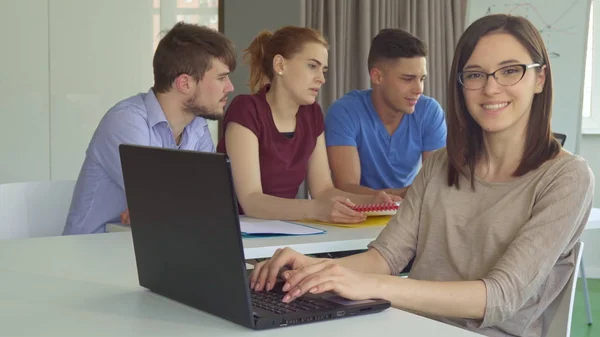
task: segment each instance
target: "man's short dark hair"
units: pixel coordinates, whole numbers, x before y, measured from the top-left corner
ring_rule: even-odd
[[[208,27],[179,22],[160,40],[153,59],[154,77],[154,91],[159,92],[165,92],[169,91],[174,80],[182,74],[186,74],[198,81],[204,77],[205,72],[211,69],[213,60],[218,59],[228,66],[232,73],[236,66],[236,56],[233,43],[221,33]]]
[[[368,58],[368,66],[369,72],[378,63],[382,61],[392,61],[400,58],[427,57],[427,47],[423,41],[411,34],[401,29],[396,29],[388,28],[386,29],[382,29],[372,40]]]

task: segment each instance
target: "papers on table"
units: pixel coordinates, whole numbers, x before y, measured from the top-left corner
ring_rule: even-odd
[[[324,230],[308,226],[284,221],[274,220],[252,219],[247,218],[245,219],[240,219],[240,228],[243,235],[252,237],[275,236],[290,235],[288,236],[303,235],[308,235],[321,234],[327,232]]]

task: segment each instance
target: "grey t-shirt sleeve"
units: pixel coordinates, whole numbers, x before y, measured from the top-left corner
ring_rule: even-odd
[[[439,165],[444,165],[444,158],[440,155],[442,151],[436,151],[428,159],[414,180],[399,208],[397,213],[392,218],[376,239],[367,246],[377,250],[387,263],[392,275],[396,275],[401,272],[411,259],[415,256],[417,245],[417,236],[419,228],[420,216],[421,209],[426,186],[429,178],[434,170],[439,169]]]
[[[547,185],[533,206],[530,220],[522,226],[502,256],[482,280],[486,285],[487,299],[485,315],[480,328],[494,326],[514,316],[540,288],[547,280],[551,271],[563,257],[569,254],[584,229],[592,207],[594,184],[594,177],[584,160],[573,160],[560,171]]]

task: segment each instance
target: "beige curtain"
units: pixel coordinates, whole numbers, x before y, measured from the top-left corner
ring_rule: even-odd
[[[449,72],[454,54],[454,48],[464,29],[466,10],[466,0],[402,0],[404,9],[398,27],[406,30],[414,34],[426,42],[429,52],[427,60],[429,75],[425,83],[425,94],[434,97],[445,108],[447,99],[446,90],[449,77]]]
[[[356,89],[365,89],[371,87],[367,67],[367,59],[371,40],[382,28],[399,28],[404,29],[424,40],[429,49],[428,64],[429,75],[425,85],[425,94],[434,97],[444,108],[446,104],[446,87],[455,45],[463,30],[466,6],[466,0],[302,0],[301,22],[306,26],[320,30],[330,43],[329,66],[330,70],[325,84],[319,97],[319,101],[325,113],[331,103],[349,91]]]

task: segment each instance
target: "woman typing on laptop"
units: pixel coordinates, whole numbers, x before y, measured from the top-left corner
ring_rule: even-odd
[[[319,90],[325,81],[325,75],[328,65],[328,44],[319,32],[308,28],[288,26],[271,33],[265,31],[255,38],[246,51],[245,60],[250,66],[250,85],[254,94],[237,96],[231,103],[224,117],[224,138],[220,140],[216,151],[226,153],[230,159],[236,194],[243,213],[251,217],[268,219],[289,220],[315,219],[327,222],[357,223],[365,220],[365,215],[352,209],[355,204],[390,203],[400,198],[382,193],[375,195],[354,195],[334,188],[329,169],[324,139],[324,124],[322,111],[316,100]],[[295,199],[301,183],[306,179],[312,199],[308,200]]]
[[[525,18],[502,15],[490,15],[477,20],[464,33],[457,45],[449,83],[447,119],[448,129],[447,147],[432,154],[415,180],[398,212],[365,253],[334,260],[310,258],[288,249],[277,251],[271,259],[257,264],[250,278],[250,286],[257,291],[273,289],[278,272],[286,265],[290,270],[283,271],[285,302],[292,301],[303,294],[332,291],[350,299],[379,298],[389,300],[395,307],[420,313],[489,336],[541,336],[544,312],[565,286],[574,271],[574,246],[582,232],[590,212],[595,179],[585,160],[562,149],[551,133],[552,77],[548,54],[538,30]],[[395,276],[413,256],[415,260],[408,279]]]

